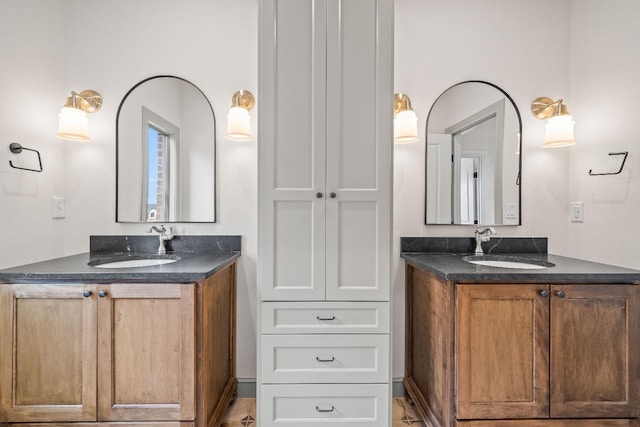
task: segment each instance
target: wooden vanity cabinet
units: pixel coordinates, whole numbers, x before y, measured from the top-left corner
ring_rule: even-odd
[[[498,283],[466,284],[443,281],[423,270],[407,265],[407,295],[405,387],[410,398],[433,426],[504,427],[637,426],[640,409],[640,342],[638,336],[640,325],[640,289],[637,285],[587,284],[514,284]]]
[[[236,389],[235,366],[235,322],[236,276],[234,263],[209,278],[194,284],[136,283],[49,285],[45,284],[0,284],[0,424],[25,426],[52,423],[56,425],[109,425],[114,421],[132,427],[140,425],[187,426],[218,426]]]

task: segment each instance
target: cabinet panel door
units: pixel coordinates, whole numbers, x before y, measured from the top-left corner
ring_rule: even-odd
[[[548,417],[549,383],[549,302],[547,285],[456,285],[456,307],[457,403],[457,419],[537,418]],[[547,296],[539,295],[542,290],[547,290]]]
[[[100,317],[98,351],[99,421],[119,421],[195,420],[195,340],[194,299],[195,285],[163,284],[115,284],[101,289],[107,289],[107,296],[98,300],[98,311]]]
[[[389,300],[391,219],[392,115],[389,108],[393,104],[391,47],[392,39],[392,2],[364,0],[327,0],[327,193],[331,196],[326,200],[327,210],[327,300]]]
[[[91,421],[96,419],[96,300],[93,286],[73,285],[0,285],[0,421]],[[91,295],[84,297],[82,291],[91,291]]]
[[[640,287],[632,285],[581,285],[561,286],[552,286],[551,323],[551,416],[555,418],[637,417],[640,413],[640,341],[639,337],[640,323]]]
[[[274,36],[260,38],[261,97],[260,140],[260,213],[259,226],[261,231],[259,263],[262,300],[301,300],[324,299],[325,213],[325,195],[326,83],[326,5],[324,1],[304,0],[273,0],[260,2],[261,13],[261,34],[269,34]]]

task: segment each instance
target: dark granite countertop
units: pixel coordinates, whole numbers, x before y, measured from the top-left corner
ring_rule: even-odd
[[[555,283],[623,283],[640,284],[640,271],[631,269],[546,253],[546,238],[542,246],[539,238],[514,239],[531,241],[523,246],[522,241],[517,244],[506,244],[503,237],[502,245],[522,252],[514,252],[509,250],[499,251],[497,241],[488,257],[500,255],[526,260],[549,262],[556,265],[543,269],[517,269],[485,266],[472,264],[463,260],[465,256],[474,255],[470,247],[474,239],[454,238],[455,243],[451,245],[445,238],[437,238],[437,242],[417,242],[417,238],[406,238],[406,241],[401,241],[401,257],[408,263],[418,268],[428,271],[445,280],[460,282],[513,282],[530,283],[534,282]],[[543,247],[544,251],[539,250]]]
[[[154,266],[121,268],[100,268],[88,265],[91,261],[112,259],[117,260],[138,257],[153,256],[158,247],[158,236],[91,236],[91,252],[54,259],[0,270],[0,284],[15,283],[113,283],[117,282],[140,283],[146,282],[159,283],[193,283],[211,276],[236,260],[240,255],[241,236],[176,236],[167,247],[169,254],[181,258],[176,262]]]

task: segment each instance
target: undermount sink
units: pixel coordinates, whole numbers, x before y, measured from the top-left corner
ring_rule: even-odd
[[[463,257],[464,261],[472,264],[491,267],[517,269],[544,269],[555,266],[555,264],[542,260],[518,257],[502,255],[477,255],[475,256],[469,256]]]
[[[130,268],[154,266],[172,263],[178,261],[180,257],[173,255],[153,255],[149,254],[147,255],[132,255],[117,257],[113,257],[94,260],[89,262],[87,265],[98,268]]]

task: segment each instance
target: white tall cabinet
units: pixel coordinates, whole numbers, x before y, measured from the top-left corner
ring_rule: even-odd
[[[259,248],[258,421],[261,427],[286,425],[306,426],[326,422],[334,426],[390,426],[391,388],[390,339],[390,293],[393,84],[393,0],[260,0],[259,173]]]

